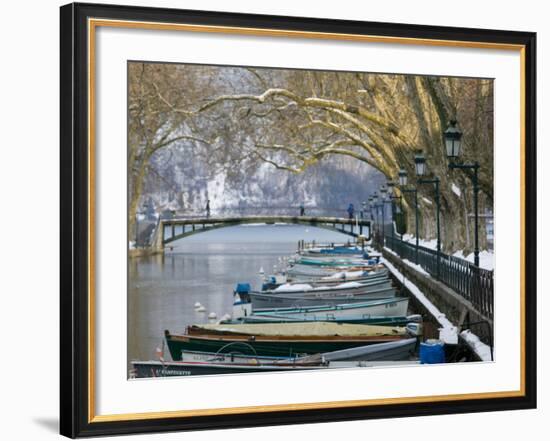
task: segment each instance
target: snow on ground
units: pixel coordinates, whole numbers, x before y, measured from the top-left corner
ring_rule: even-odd
[[[460,334],[468,344],[478,355],[482,361],[493,361],[493,359],[490,346],[480,341],[478,337],[469,330],[463,330]]]
[[[424,268],[419,265],[412,262],[407,259],[402,259],[399,255],[389,248],[388,247],[384,247],[385,250],[390,253],[401,259],[402,262],[409,266],[413,268],[417,271],[425,275],[426,276],[431,277],[431,276]]]
[[[448,344],[458,344],[458,336],[457,329],[435,305],[421,292],[419,288],[401,273],[389,262],[385,259],[381,257],[381,261],[390,271],[394,276],[400,280],[403,284],[424,306],[436,319],[442,327],[439,328],[440,334],[438,338]]]
[[[490,270],[494,270],[494,253],[490,251],[484,250],[480,252],[480,267],[484,269]],[[427,241],[423,239],[419,239],[419,245],[423,247],[435,250],[437,247],[437,241],[438,240],[434,239]],[[472,253],[465,257],[462,249],[453,254],[453,256],[463,259],[473,263],[474,261],[474,254]],[[414,235],[404,234],[403,236],[403,240],[412,244],[416,244],[416,239]]]
[[[486,250],[480,252],[479,256],[480,260],[480,267],[484,269],[490,270],[494,270],[494,253]],[[474,252],[465,257],[462,250],[461,250],[454,253],[453,256],[466,260],[473,263],[474,261]]]
[[[428,277],[431,277],[431,275],[421,266],[420,265],[410,261],[407,259],[402,259],[401,258],[402,262],[411,267],[422,274]]]
[[[437,239],[427,240],[421,239],[420,237],[419,242],[419,246],[435,250],[436,248],[437,250]],[[415,245],[416,243],[416,237],[413,235],[408,234],[404,234],[403,236],[403,240],[407,242],[411,243]]]
[[[459,187],[453,183],[452,184],[451,188],[453,192],[453,193],[459,197],[461,197],[461,191]]]
[[[458,344],[458,329],[446,317],[420,290],[417,286],[408,279],[389,262],[385,259],[381,257],[381,261],[397,279],[401,281],[404,285],[430,312],[437,320],[441,326],[439,329],[439,339],[448,344]],[[483,361],[492,361],[491,348],[480,340],[478,336],[474,334],[469,330],[463,330],[460,335],[478,356]],[[416,267],[417,265],[404,260],[409,266]],[[395,253],[387,248],[384,249],[395,255]]]

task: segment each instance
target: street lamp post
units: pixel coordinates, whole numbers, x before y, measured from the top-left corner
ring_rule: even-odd
[[[376,191],[372,196],[373,206],[375,210],[376,222],[376,232],[377,240],[379,240],[380,232],[380,221],[379,212],[380,204],[378,204],[378,199],[379,197]]]
[[[415,163],[416,174],[419,178],[417,182],[420,184],[430,184],[434,185],[435,189],[436,216],[437,232],[437,249],[436,256],[437,260],[436,271],[436,276],[439,277],[440,273],[440,254],[441,250],[440,229],[440,194],[439,187],[440,181],[438,177],[436,177],[429,179],[421,178],[426,175],[426,161],[424,156],[421,152],[416,154],[414,159]]]
[[[447,156],[449,160],[448,169],[454,169],[473,170],[473,173],[467,173],[471,180],[473,188],[474,210],[474,262],[475,266],[479,267],[479,237],[478,232],[479,228],[478,207],[479,181],[478,174],[480,166],[477,161],[469,164],[455,162],[460,157],[462,144],[461,145],[462,132],[456,127],[457,121],[451,120],[449,126],[444,133]]]
[[[383,183],[380,188],[380,194],[382,213],[382,240],[383,244],[385,242],[386,228],[385,203],[386,204],[387,203],[387,199],[386,198],[388,189],[387,188]]]
[[[399,217],[401,224],[402,228],[403,226],[403,204],[402,202],[403,196],[401,195],[398,196],[393,196],[392,198],[395,202],[395,200],[399,200],[399,203],[397,204],[396,205],[394,201],[394,209],[395,213],[394,216],[395,218],[393,223],[394,231],[396,231],[400,236],[401,248],[403,248],[403,238],[404,232],[403,230],[400,234],[397,230],[397,219],[395,215],[399,215]]]
[[[383,200],[383,210],[385,213],[385,204],[389,204],[389,212],[387,212],[391,214],[390,218],[393,223],[393,219],[392,206],[393,203],[392,198],[389,194],[388,197]],[[386,236],[387,230],[387,226],[388,222],[384,222],[384,239]],[[392,237],[394,237],[393,226],[391,222],[390,224],[391,229],[392,227]]]
[[[389,189],[389,199],[392,204],[392,221],[391,225],[392,229],[392,238],[395,239],[395,234],[397,223],[396,224],[395,214],[400,214],[402,211],[402,195],[397,196],[395,195],[393,189],[398,185],[394,182],[388,182],[387,185]],[[395,204],[395,200],[399,200],[399,205]],[[401,234],[401,242],[403,242],[403,234]]]
[[[376,220],[376,233],[378,237],[380,231],[379,216],[378,196],[376,192],[375,192],[373,196],[373,198]]]
[[[373,211],[373,197],[372,195],[368,197],[369,215],[369,221],[370,219],[369,226],[369,237],[372,236],[373,232],[373,224],[374,220]]]
[[[415,253],[415,263],[418,264],[419,237],[419,224],[418,201],[418,192],[416,187],[407,188],[408,178],[407,173],[405,169],[400,169],[399,174],[399,184],[400,188],[403,193],[414,193],[415,215],[415,236],[416,240]]]

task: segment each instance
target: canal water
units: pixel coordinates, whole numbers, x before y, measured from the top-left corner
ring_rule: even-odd
[[[262,267],[267,275],[272,273],[275,266],[282,267],[281,257],[288,257],[296,251],[298,241],[330,243],[347,242],[351,237],[342,234],[313,227],[294,225],[277,224],[273,225],[247,225],[223,228],[191,236],[172,243],[173,248],[160,255],[130,259],[128,265],[128,361],[135,359],[144,360],[157,359],[155,349],[162,346],[164,329],[177,333],[183,332],[187,325],[195,323],[208,323],[208,313],[215,312],[218,318],[231,313],[233,300],[233,290],[237,282],[250,282],[254,289],[259,289],[263,279],[259,272]],[[197,301],[206,307],[204,312],[197,312],[194,306]],[[165,358],[170,358],[166,349]]]

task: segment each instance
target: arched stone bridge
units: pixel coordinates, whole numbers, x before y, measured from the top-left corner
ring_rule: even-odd
[[[364,219],[352,219],[333,217],[289,216],[242,216],[240,217],[217,217],[161,219],[155,232],[152,245],[154,249],[160,250],[164,249],[164,246],[172,242],[186,237],[195,234],[221,228],[245,224],[271,224],[280,223],[306,225],[325,229],[345,234],[354,237],[364,235],[368,241],[371,235],[370,220]]]

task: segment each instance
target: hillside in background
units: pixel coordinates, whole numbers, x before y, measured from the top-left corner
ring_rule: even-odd
[[[349,203],[353,203],[357,210],[367,198],[369,193],[384,181],[382,174],[366,164],[346,157],[331,157],[309,168],[300,175],[277,169],[271,165],[260,161],[246,161],[229,168],[219,168],[208,163],[196,152],[174,150],[167,149],[155,155],[152,159],[140,205],[139,213],[153,216],[170,210],[182,215],[203,215],[209,198],[212,215],[249,214],[265,214],[272,211],[276,214],[293,214],[298,212],[299,206],[303,203],[308,214],[343,215]]]

